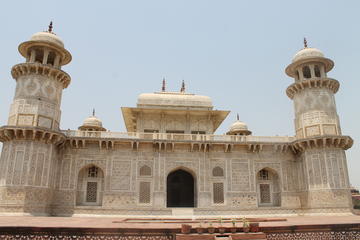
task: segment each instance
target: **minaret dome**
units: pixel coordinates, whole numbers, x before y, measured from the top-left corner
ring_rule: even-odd
[[[40,32],[36,33],[32,35],[29,41],[24,42],[19,45],[19,51],[22,56],[26,58],[26,62],[33,63],[40,63],[52,66],[56,68],[61,68],[61,66],[68,64],[72,59],[71,55],[68,50],[64,49],[64,44],[60,37],[57,36],[52,30],[52,23],[51,21],[48,31]]]
[[[288,76],[295,78],[296,81],[304,80],[314,78],[323,78],[327,77],[327,73],[334,67],[334,62],[330,59],[326,58],[323,53],[323,52],[318,49],[309,47],[308,48],[306,40],[305,41],[304,48],[297,52],[294,56],[291,64],[287,67],[285,71]]]

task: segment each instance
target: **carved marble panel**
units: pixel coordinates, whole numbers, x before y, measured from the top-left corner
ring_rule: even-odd
[[[52,126],[52,119],[44,116],[40,116],[39,114],[38,119],[38,124],[36,124],[40,127],[51,128]]]
[[[131,161],[113,161],[112,164],[112,170],[111,177],[112,175],[111,182],[111,189],[114,190],[121,190],[125,191],[126,190],[130,190],[131,172]]]
[[[250,174],[249,163],[248,161],[233,159],[231,162],[231,167],[232,171],[231,173],[232,185],[231,190],[234,191],[249,191],[250,189]]]
[[[18,116],[17,125],[24,126],[33,126],[34,124],[34,117],[36,117],[32,114],[19,114]]]

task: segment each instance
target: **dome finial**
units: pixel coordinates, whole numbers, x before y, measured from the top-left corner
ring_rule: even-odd
[[[93,111],[92,116],[95,116],[95,108],[93,108]]]
[[[237,119],[239,122],[239,114],[237,112]]]
[[[53,22],[51,20],[50,23],[48,27],[48,32],[51,33],[52,33],[53,26]]]
[[[184,93],[185,91],[185,83],[183,79],[182,81],[182,85],[180,91],[180,92]]]
[[[163,77],[162,86],[162,92],[165,92],[166,90],[166,84],[165,77]]]
[[[307,42],[307,40],[304,36],[304,48],[307,48],[308,47]]]

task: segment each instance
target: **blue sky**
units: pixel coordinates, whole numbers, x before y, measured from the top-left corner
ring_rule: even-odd
[[[293,104],[284,91],[294,81],[285,75],[284,69],[291,61],[293,55],[303,47],[303,36],[307,37],[309,46],[318,48],[324,52],[325,56],[335,61],[335,67],[327,76],[337,79],[341,85],[336,97],[337,107],[344,135],[350,135],[355,141],[354,145],[347,153],[351,184],[360,187],[359,161],[360,153],[358,141],[360,137],[359,84],[360,33],[358,28],[360,1],[253,1],[169,0],[131,1],[19,1],[1,1],[0,28],[2,32],[0,50],[0,125],[6,125],[9,108],[14,94],[15,82],[11,77],[10,70],[13,65],[24,61],[17,51],[18,44],[29,39],[33,33],[46,30],[50,20],[54,21],[54,32],[64,40],[66,48],[72,53],[73,61],[62,69],[71,75],[73,83],[63,92],[61,129],[76,129],[95,107],[97,116],[103,120],[104,126],[112,131],[125,131],[120,106],[135,106],[139,93],[160,91],[162,78],[166,77],[168,90],[176,91],[180,90],[182,78],[186,83],[187,92],[210,96],[216,109],[233,111],[216,133],[223,134],[239,113],[241,119],[247,123],[254,136],[294,135],[294,117]]]

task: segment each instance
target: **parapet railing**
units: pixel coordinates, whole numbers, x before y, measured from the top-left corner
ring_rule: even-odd
[[[249,136],[227,135],[196,134],[188,134],[166,133],[152,133],[130,132],[116,132],[94,131],[65,130],[61,132],[68,137],[98,138],[124,139],[155,140],[164,140],[187,141],[203,141],[226,142],[287,142],[291,142],[295,140],[295,137],[283,136]]]

